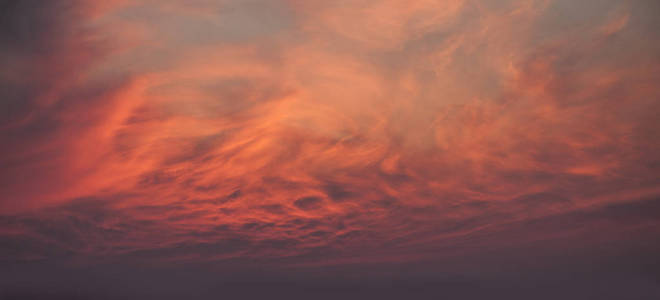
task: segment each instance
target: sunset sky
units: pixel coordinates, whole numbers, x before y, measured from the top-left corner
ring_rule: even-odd
[[[574,299],[660,299],[660,4],[655,0],[111,0],[0,0],[0,299]]]

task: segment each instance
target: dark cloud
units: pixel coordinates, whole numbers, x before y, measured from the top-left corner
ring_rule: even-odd
[[[296,200],[293,204],[297,207],[304,210],[311,210],[320,208],[323,201],[323,198],[318,197],[314,196],[309,196],[301,198],[300,198]]]
[[[1,85],[4,97],[0,102],[2,106],[0,120],[1,128],[14,128],[45,119],[54,116],[45,114],[35,119],[34,114],[40,113],[41,104],[38,100],[39,96],[67,80],[75,71],[79,71],[88,63],[85,58],[88,51],[92,51],[91,45],[82,44],[78,39],[84,35],[76,25],[82,16],[75,2],[67,3],[54,2],[44,3],[37,1],[10,1],[2,1],[0,28],[0,60],[9,68],[2,72]],[[62,56],[63,52],[77,52],[78,58]]]
[[[610,223],[616,223],[624,227],[630,227],[637,224],[644,225],[659,219],[660,215],[658,208],[660,208],[660,199],[656,198],[634,200],[626,203],[615,203],[596,208],[573,211],[564,214],[556,215],[538,219],[530,220],[526,227],[539,228],[543,227],[546,228],[550,227],[549,231],[552,231],[553,227],[573,228],[580,229],[586,226],[598,226],[600,222]]]
[[[323,187],[324,190],[330,199],[331,199],[338,202],[343,201],[348,198],[354,197],[355,193],[350,191],[341,185],[339,184],[330,182]]]
[[[270,205],[265,205],[259,206],[259,208],[271,213],[276,214],[285,214],[287,210],[285,206],[278,204],[268,204]]]

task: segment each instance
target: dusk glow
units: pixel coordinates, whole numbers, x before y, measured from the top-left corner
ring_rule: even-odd
[[[0,299],[645,299],[660,299],[660,2],[653,0],[216,0],[52,0],[11,0],[0,2],[0,280]]]

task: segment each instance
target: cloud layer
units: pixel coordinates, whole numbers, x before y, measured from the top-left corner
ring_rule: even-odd
[[[656,246],[645,242],[660,234],[660,117],[660,45],[656,34],[659,6],[653,1],[570,1],[566,0],[448,1],[156,1],[111,1],[101,5],[79,2],[6,1],[4,5],[0,38],[1,81],[0,150],[0,261],[10,263],[54,260],[83,265],[109,261],[157,264],[229,262],[244,266],[269,265],[277,268],[426,262],[447,262],[449,271],[466,270],[470,260],[491,259],[493,253],[531,263],[536,255],[552,257],[570,251],[588,257],[599,256],[593,249],[613,244],[611,256]]]

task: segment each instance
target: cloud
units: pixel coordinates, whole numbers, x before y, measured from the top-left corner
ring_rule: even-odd
[[[205,264],[263,265],[267,268],[327,268],[357,264],[409,264],[432,261],[460,271],[474,261],[493,259],[490,251],[510,252],[513,261],[533,260],[535,254],[584,252],[585,257],[607,241],[602,232],[612,233],[622,254],[645,248],[644,239],[655,233],[660,154],[658,111],[660,68],[659,43],[651,37],[658,18],[648,11],[657,6],[649,1],[628,2],[551,0],[471,1],[356,1],[323,2],[305,1],[144,1],[113,3],[107,6],[9,1],[4,3],[0,43],[1,78],[0,153],[0,234],[2,263],[62,261],[93,265],[97,261]]]
[[[309,196],[307,196],[294,201],[295,206],[304,210],[310,210],[319,208],[320,205],[323,201],[323,199],[319,197]]]

